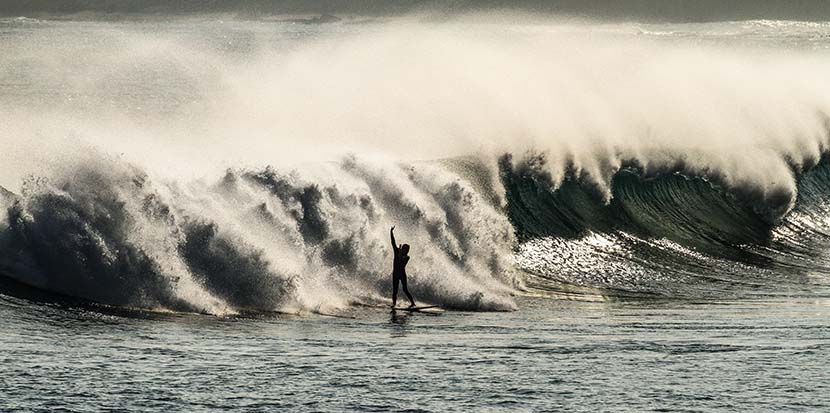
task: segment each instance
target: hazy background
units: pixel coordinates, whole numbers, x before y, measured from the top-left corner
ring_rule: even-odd
[[[210,1],[194,0],[169,1],[159,0],[33,0],[20,2],[3,2],[0,6],[0,15],[10,16],[69,15],[83,13],[120,15],[131,14],[151,15],[156,14],[201,13],[231,13],[244,16],[263,16],[275,14],[317,14],[324,13],[373,16],[391,16],[414,12],[434,12],[439,15],[505,9],[541,14],[573,15],[606,19],[630,19],[656,21],[691,22],[754,19],[790,19],[816,21],[830,19],[830,2],[819,0],[764,1],[760,0],[620,0],[613,1],[599,0],[564,0],[542,1],[522,0],[509,2],[501,1],[440,1],[406,0],[398,1],[362,0],[333,1],[329,0],[264,0]]]

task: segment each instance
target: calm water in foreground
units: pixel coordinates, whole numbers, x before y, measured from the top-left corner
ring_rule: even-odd
[[[2,356],[0,409],[98,411],[106,409],[137,411],[253,410],[364,411],[562,410],[830,410],[830,399],[826,361],[830,353],[830,300],[823,298],[740,302],[576,301],[542,298],[520,298],[520,311],[509,313],[448,312],[439,316],[419,315],[393,317],[383,309],[366,308],[349,311],[348,317],[290,316],[231,319],[194,315],[122,314],[0,296],[0,320]]]

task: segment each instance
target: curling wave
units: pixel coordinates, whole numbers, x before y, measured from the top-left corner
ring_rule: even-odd
[[[797,190],[795,194],[779,193],[759,194],[753,187],[737,188],[721,185],[716,177],[685,174],[680,167],[645,175],[642,169],[629,165],[618,170],[610,180],[612,198],[605,203],[591,178],[570,174],[555,188],[544,173],[536,173],[543,158],[532,156],[515,165],[505,156],[499,166],[508,198],[508,214],[525,241],[520,244],[517,255],[520,267],[547,280],[598,287],[620,292],[681,296],[740,295],[748,291],[774,292],[786,285],[807,290],[817,281],[809,275],[829,271],[827,250],[830,245],[830,224],[827,220],[830,189],[830,163],[826,157],[806,171],[797,171]]]

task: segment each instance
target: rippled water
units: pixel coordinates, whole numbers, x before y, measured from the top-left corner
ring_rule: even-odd
[[[508,313],[448,312],[440,316],[416,315],[392,316],[383,309],[363,308],[350,311],[344,317],[296,316],[242,318],[134,313],[40,303],[2,295],[0,314],[2,356],[0,409],[36,410],[61,407],[75,411],[126,410],[132,411],[255,410],[286,409],[316,411],[459,411],[464,409],[517,411],[570,410],[827,410],[830,406],[826,361],[830,353],[830,301],[826,298],[735,302],[587,301],[521,297],[519,311]]]

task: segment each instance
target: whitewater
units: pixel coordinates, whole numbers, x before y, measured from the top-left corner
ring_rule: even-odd
[[[610,410],[826,409],[829,404],[821,361],[829,354],[830,257],[830,23],[764,20],[705,23],[614,23],[508,14],[474,14],[445,20],[419,15],[395,18],[346,17],[333,23],[275,18],[246,20],[220,15],[134,19],[0,19],[0,325],[5,333],[4,409],[259,410],[591,410],[592,400]],[[399,241],[412,245],[409,287],[417,301],[449,310],[441,316],[389,315],[391,256],[388,233],[394,224]],[[223,379],[234,385],[214,391]]]

